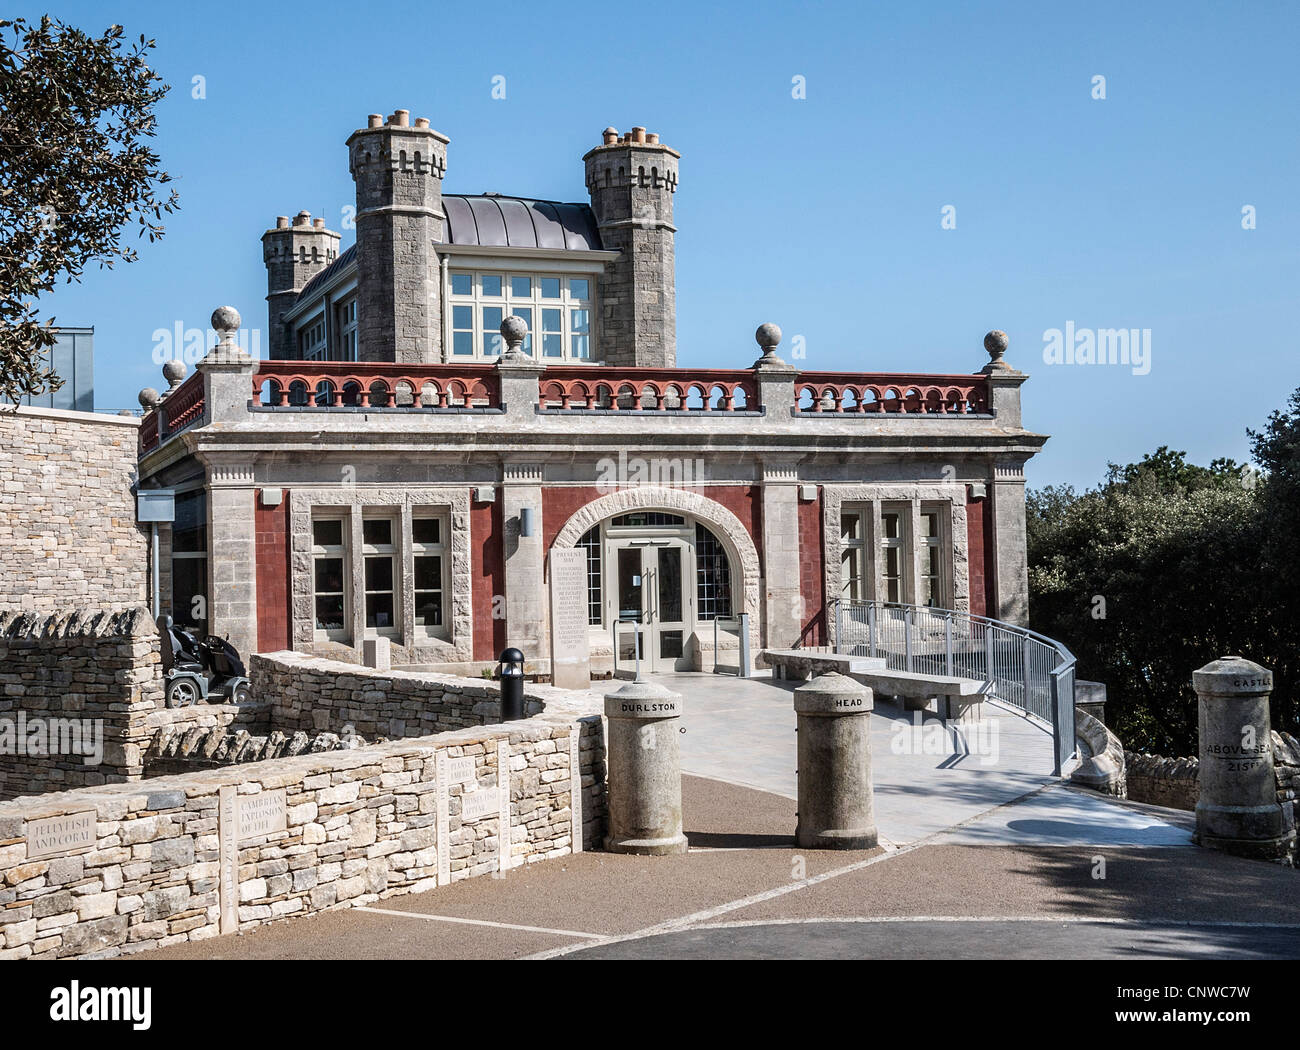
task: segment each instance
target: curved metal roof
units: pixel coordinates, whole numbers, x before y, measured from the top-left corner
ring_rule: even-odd
[[[594,215],[589,205],[485,194],[476,196],[443,195],[443,207],[447,217],[446,243],[462,245],[522,247],[558,250],[600,250],[602,246]]]
[[[460,245],[525,247],[553,250],[601,250],[602,246],[594,214],[589,205],[485,194],[481,195],[443,195],[443,207],[447,218],[444,243]],[[335,277],[356,266],[356,247],[354,243],[306,284],[295,301],[296,306],[308,303]]]

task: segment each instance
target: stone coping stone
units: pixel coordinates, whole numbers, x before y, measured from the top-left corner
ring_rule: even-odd
[[[870,670],[863,672],[853,672],[855,677],[887,694],[904,695],[921,695],[920,689],[930,690],[925,695],[940,693],[947,695],[970,696],[982,694],[986,687],[985,683],[972,679],[893,670]]]
[[[770,664],[775,662],[808,668],[826,667],[830,669],[850,673],[855,673],[886,669],[886,660],[882,657],[866,657],[811,650],[768,650],[763,651],[761,655],[764,661]]]

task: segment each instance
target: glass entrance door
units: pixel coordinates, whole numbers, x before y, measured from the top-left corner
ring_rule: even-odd
[[[636,657],[634,622],[640,624],[640,659],[644,672],[670,671],[686,667],[686,642],[693,617],[693,592],[687,585],[686,575],[690,561],[688,545],[681,540],[656,540],[652,541],[631,541],[615,547],[617,571],[616,599],[617,603],[619,659],[620,666],[630,665]]]

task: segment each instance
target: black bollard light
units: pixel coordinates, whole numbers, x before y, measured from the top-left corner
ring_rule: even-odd
[[[501,709],[503,722],[523,719],[525,715],[523,693],[524,679],[523,666],[525,659],[524,655],[518,648],[507,648],[500,654],[498,673],[501,684]]]

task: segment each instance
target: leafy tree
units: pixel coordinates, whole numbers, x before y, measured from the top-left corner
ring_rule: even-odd
[[[1279,670],[1285,664],[1278,637],[1268,626],[1275,610],[1260,600],[1262,582],[1258,554],[1265,530],[1261,509],[1267,484],[1232,460],[1215,460],[1208,468],[1186,462],[1185,454],[1163,446],[1136,464],[1110,466],[1104,483],[1081,494],[1068,487],[1051,487],[1030,493],[1028,507],[1031,612],[1034,628],[1067,644],[1079,659],[1078,677],[1103,681],[1108,687],[1107,720],[1128,748],[1180,755],[1196,753],[1198,712],[1190,681],[1192,670],[1219,656],[1237,652]],[[1276,725],[1293,725],[1288,685],[1278,691],[1280,707]]]
[[[37,25],[23,20],[0,20],[0,398],[16,402],[23,396],[62,385],[42,364],[43,351],[55,341],[51,320],[40,324],[35,301],[62,280],[79,280],[89,262],[105,267],[137,258],[133,249],[122,243],[123,229],[134,224],[151,242],[162,235],[161,216],[176,209],[176,193],[163,188],[171,180],[148,143],[155,133],[155,106],[169,89],[145,61],[155,42],[144,38],[125,48],[122,26],[110,26],[100,38],[44,16]]]

